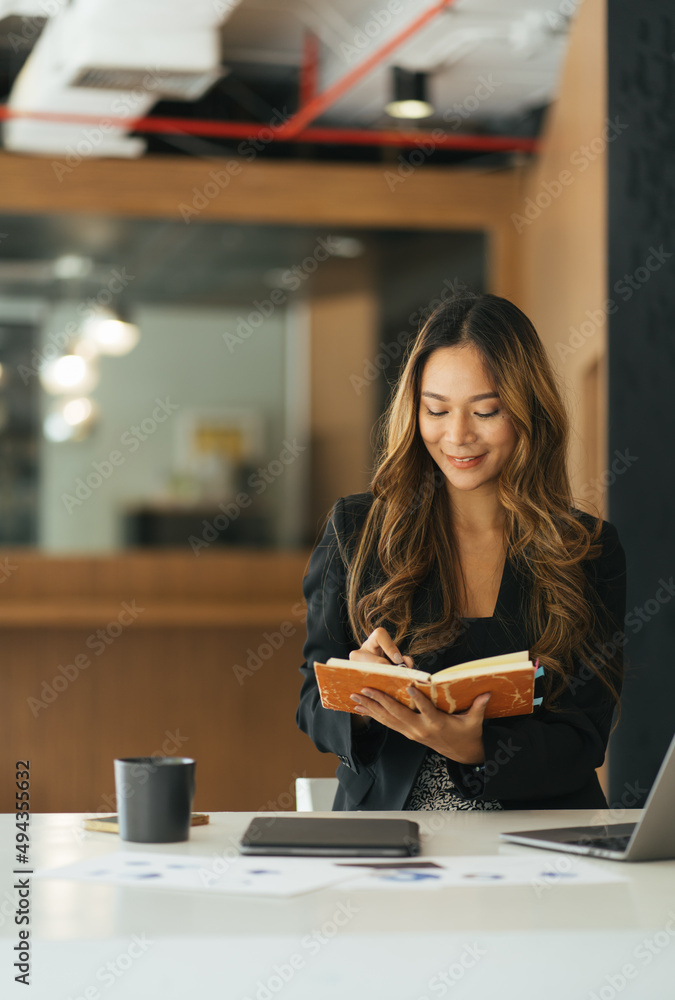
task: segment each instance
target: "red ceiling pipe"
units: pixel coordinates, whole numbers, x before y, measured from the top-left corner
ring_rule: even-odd
[[[414,35],[426,24],[456,1],[454,0],[441,0],[430,7],[367,58],[303,107],[280,128],[278,138],[290,138],[295,136],[312,121],[322,114],[342,96],[404,42]]]
[[[280,128],[253,123],[158,117],[147,117],[135,119],[106,117],[55,112],[27,112],[10,109],[5,105],[0,105],[0,119],[22,118],[53,123],[89,125],[107,130],[116,127],[147,133],[176,134],[261,141],[266,144],[280,138],[284,141],[313,142],[325,144],[391,146],[403,148],[417,148],[461,149],[481,151],[512,151],[535,152],[539,149],[538,139],[492,135],[475,135],[463,133],[440,133],[440,129],[431,131],[413,130],[409,131],[325,128],[318,127],[306,129],[297,135],[285,138],[280,136]]]
[[[300,107],[305,107],[316,97],[318,90],[319,55],[320,50],[318,38],[311,32],[306,32],[304,38],[302,63],[300,69]]]
[[[135,119],[106,117],[55,112],[37,112],[19,111],[0,105],[0,119],[22,118],[53,123],[89,125],[107,130],[114,127],[146,133],[176,134],[261,141],[265,144],[278,140],[344,145],[365,145],[413,148],[463,149],[481,151],[512,151],[537,152],[539,145],[538,139],[492,135],[480,135],[461,133],[441,133],[440,129],[431,131],[413,130],[408,131],[326,128],[317,127],[306,129],[297,135],[288,137],[280,136],[280,128],[253,123],[158,117],[147,117]]]
[[[186,118],[152,117],[135,118],[50,111],[32,111],[10,108],[6,105],[0,105],[0,120],[23,119],[59,124],[90,125],[106,131],[115,128],[127,131],[160,132],[166,133],[202,135],[218,137],[247,138],[272,131],[271,127],[258,123],[235,122]]]

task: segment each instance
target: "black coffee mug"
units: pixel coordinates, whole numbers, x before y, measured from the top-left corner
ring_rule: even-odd
[[[119,818],[119,833],[122,840],[143,843],[167,843],[188,840],[191,821],[191,814],[195,788],[195,761],[189,758],[167,757],[139,757],[114,760],[117,807]]]

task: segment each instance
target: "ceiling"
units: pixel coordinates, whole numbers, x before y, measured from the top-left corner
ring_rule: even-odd
[[[427,124],[441,123],[443,113],[473,94],[481,78],[491,74],[497,87],[472,115],[473,124],[512,120],[550,102],[555,96],[561,63],[566,49],[568,21],[563,16],[550,18],[550,0],[457,0],[411,36],[329,109],[322,121],[371,128],[390,122],[383,110],[389,98],[391,65],[430,72],[431,97],[439,115]],[[388,5],[401,11],[391,15],[391,23],[377,30],[389,11],[386,2],[364,5],[362,0],[313,0],[272,2],[268,0],[244,0],[221,29],[223,62],[234,67],[242,64],[300,67],[304,32],[316,31],[321,41],[320,89],[325,89],[393,36],[425,9],[436,6],[433,2],[405,1]]]
[[[398,36],[440,3],[431,0],[215,0],[0,0],[0,108],[59,114],[87,114],[96,123],[105,107],[129,109],[105,145],[91,150],[91,156],[181,155],[214,157],[237,154],[242,135],[211,135],[208,130],[243,129],[244,136],[312,107],[312,94],[334,93],[343,79],[371,60],[371,68],[315,112],[291,141],[265,141],[257,153],[260,157],[392,163],[409,154],[425,134],[440,127],[450,140],[468,136],[464,148],[436,148],[423,163],[503,170],[537,138],[547,109],[556,95],[570,27],[570,18],[549,9],[550,0],[456,0],[402,40]],[[123,295],[132,301],[169,302],[190,306],[252,301],[310,252],[320,232],[305,228],[176,223],[83,216],[0,217],[0,297],[80,298],[105,285],[113,268],[124,268],[135,277]],[[5,149],[45,155],[75,147],[87,126],[83,121],[9,120],[1,128]],[[393,65],[429,73],[429,93],[435,116],[418,123],[400,122],[386,114]],[[121,91],[72,86],[64,81],[92,66],[122,66],[150,77],[136,89]],[[169,74],[221,74],[198,99],[178,100],[162,93]],[[333,233],[358,237],[369,262],[384,260],[382,247],[410,249],[411,234]],[[420,260],[450,252],[449,236],[427,233],[417,252]],[[82,259],[90,271],[83,278],[57,278],[58,262],[70,254]],[[504,150],[490,150],[479,144],[487,139],[506,139]],[[181,124],[155,130],[153,121],[177,117]],[[57,53],[61,76],[52,80],[49,60]],[[189,134],[199,122],[207,134]]]
[[[453,0],[440,12],[438,0],[380,0],[366,5],[360,0],[190,0],[12,0],[0,0],[0,87],[12,112],[86,115],[93,123],[117,104],[115,122],[121,124],[92,155],[138,156],[145,152],[196,155],[236,150],[242,135],[190,135],[191,122],[206,122],[227,132],[228,124],[255,128],[296,115],[304,87],[303,110],[313,95],[341,91],[314,112],[291,141],[268,141],[260,156],[374,160],[395,156],[397,142],[406,148],[401,134],[442,128],[451,143],[461,134],[510,139],[504,150],[439,148],[429,159],[435,163],[502,162],[509,151],[528,148],[521,141],[537,137],[547,106],[555,99],[569,32],[569,17],[550,9],[550,0]],[[393,65],[427,73],[435,116],[416,123],[395,121],[386,114]],[[85,124],[12,118],[4,128],[6,148],[27,152],[57,152],[76,142]],[[145,80],[131,101],[128,92],[70,85],[78,73],[122,66]],[[198,73],[222,75],[196,100],[178,100],[163,92],[162,73]],[[183,125],[156,129],[159,118],[179,118]],[[342,90],[339,82],[349,75],[356,77]],[[426,12],[432,12],[423,25],[414,27]],[[372,60],[367,73],[357,69]],[[348,130],[341,137],[330,130]]]

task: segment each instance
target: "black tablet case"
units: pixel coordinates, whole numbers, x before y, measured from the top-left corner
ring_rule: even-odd
[[[254,817],[241,839],[240,848],[243,854],[310,856],[406,857],[420,854],[419,825],[409,820],[338,817],[332,818],[287,816],[283,817],[273,815]]]

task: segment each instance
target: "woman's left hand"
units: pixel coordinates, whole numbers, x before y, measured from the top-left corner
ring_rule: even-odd
[[[423,744],[442,755],[460,763],[477,764],[484,762],[484,750],[482,736],[482,727],[485,710],[490,697],[489,693],[478,696],[466,712],[455,714],[448,714],[436,708],[420,690],[412,686],[407,689],[418,711],[411,710],[387,694],[371,688],[365,688],[358,694],[351,695],[357,714],[368,716],[388,727],[397,731],[407,738]]]

